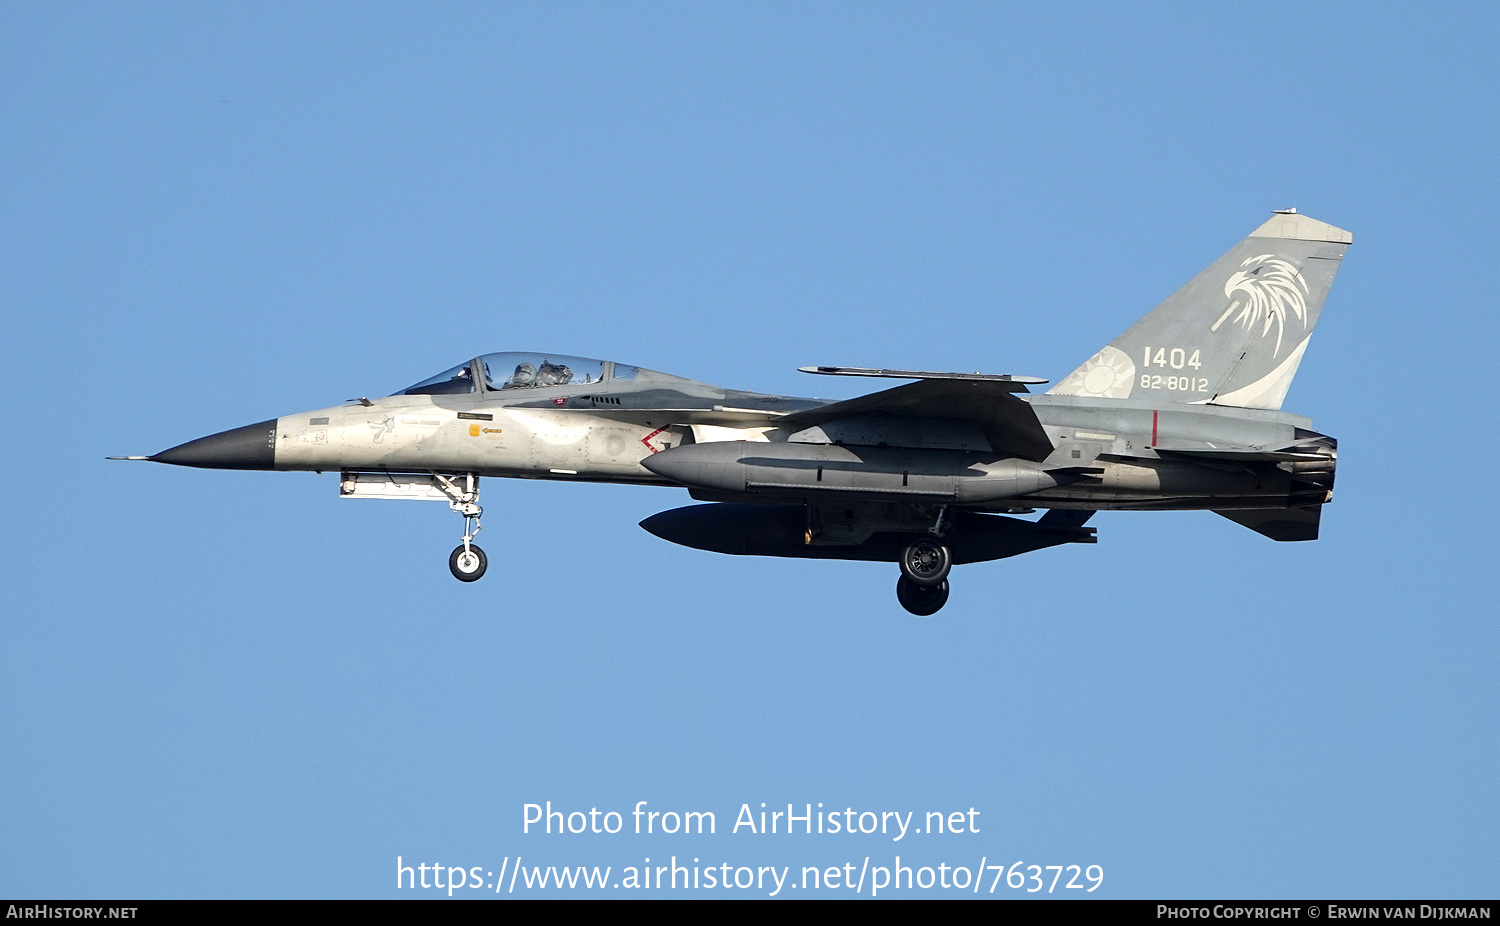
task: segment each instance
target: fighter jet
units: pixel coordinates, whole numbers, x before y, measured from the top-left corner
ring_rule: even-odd
[[[1048,380],[1026,376],[830,366],[803,366],[804,373],[913,381],[842,402],[737,391],[617,362],[541,353],[494,353],[477,356],[393,394],[285,416],[199,438],[150,456],[119,458],[207,468],[338,472],[340,496],[355,499],[425,499],[445,502],[465,519],[464,535],[448,559],[454,577],[472,583],[486,573],[487,557],[474,540],[481,528],[480,479],[498,477],[678,486],[702,503],[657,513],[640,524],[654,535],[681,545],[728,554],[894,562],[899,565],[896,598],[913,615],[932,615],[947,602],[950,567],[1004,558],[1057,545],[1097,541],[1087,521],[1098,510],[1210,510],[1279,542],[1317,539],[1322,506],[1331,500],[1338,444],[1302,417],[1280,411],[1352,234],[1284,209],[1043,394],[1029,392]]]

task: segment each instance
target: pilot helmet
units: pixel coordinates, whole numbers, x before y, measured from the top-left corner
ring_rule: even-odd
[[[528,386],[533,385],[536,378],[536,367],[532,364],[528,362],[524,362],[516,366],[514,373],[509,381],[509,385],[520,386]]]

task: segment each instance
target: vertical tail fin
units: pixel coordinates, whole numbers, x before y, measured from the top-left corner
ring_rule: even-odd
[[[1297,369],[1352,234],[1292,211],[1279,212],[1048,392],[1103,398],[1149,398],[1165,402],[1279,409]]]

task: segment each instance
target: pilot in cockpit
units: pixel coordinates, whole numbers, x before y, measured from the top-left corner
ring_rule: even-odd
[[[523,362],[516,367],[512,376],[502,385],[502,389],[530,387],[536,385],[537,371],[535,366],[527,362]]]
[[[564,364],[555,364],[545,360],[537,371],[536,384],[540,386],[557,385],[564,385],[571,382],[573,374],[570,368]]]

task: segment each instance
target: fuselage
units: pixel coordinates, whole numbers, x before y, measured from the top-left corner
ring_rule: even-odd
[[[1062,544],[1095,542],[1095,529],[1085,525],[1096,509],[1206,509],[1279,542],[1317,540],[1322,506],[1331,499],[1338,445],[1303,418],[1280,411],[1352,235],[1290,210],[1281,210],[1041,396],[1026,390],[1047,380],[1017,375],[858,367],[802,367],[815,374],[910,380],[905,384],[838,401],[744,392],[613,362],[546,354],[482,354],[388,397],[284,416],[192,441],[143,459],[188,466],[339,472],[341,497],[444,500],[465,518],[463,542],[450,557],[450,571],[463,582],[483,576],[487,559],[471,541],[480,528],[479,479],[501,477],[679,486],[705,504],[663,511],[640,522],[652,534],[690,547],[730,554],[896,561],[902,569],[896,596],[912,614],[932,614],[947,600],[949,566],[998,559]],[[1005,516],[1051,509],[1034,521]]]
[[[912,484],[929,475],[951,474],[960,493],[950,500],[977,510],[1003,511],[1026,507],[1113,509],[1272,507],[1309,503],[1308,488],[1290,464],[1216,459],[1215,447],[1281,447],[1316,435],[1306,418],[1275,411],[1024,394],[1056,455],[1045,464],[993,450],[971,422],[943,419],[889,420],[877,415],[835,426],[791,430],[775,424],[784,414],[828,405],[828,400],[733,391],[674,376],[632,368],[633,378],[619,381],[607,374],[590,383],[433,394],[407,393],[288,415],[228,434],[251,431],[257,459],[233,464],[188,460],[195,446],[224,438],[218,434],[157,455],[159,461],[280,470],[467,473],[481,476],[706,487],[666,477],[643,464],[664,451],[696,444],[742,442],[748,460],[757,444],[787,444],[773,456],[819,464],[816,479],[791,478],[783,490],[771,484],[747,490],[747,500],[818,502],[827,497],[921,501]],[[972,491],[1007,464],[1057,473],[1040,484],[1017,482],[1018,491]],[[830,474],[841,467],[862,472],[863,483],[845,486]],[[1182,458],[1206,450],[1209,457]]]

